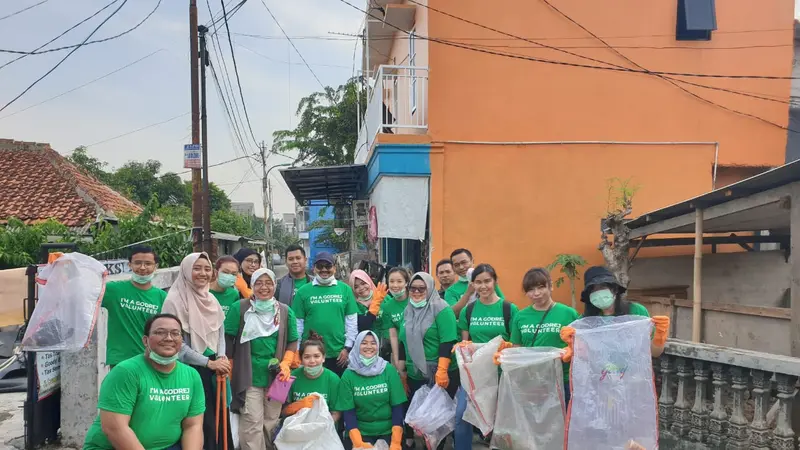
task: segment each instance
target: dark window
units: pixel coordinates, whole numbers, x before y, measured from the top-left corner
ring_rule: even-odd
[[[676,39],[685,41],[696,40],[711,40],[711,35],[712,31],[717,29],[715,6],[715,0],[678,0],[676,28]]]

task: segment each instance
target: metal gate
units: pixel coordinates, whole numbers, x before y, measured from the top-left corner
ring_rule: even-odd
[[[24,409],[25,435],[25,450],[32,450],[43,444],[57,441],[60,425],[61,398],[60,379],[61,356],[60,352],[25,352],[27,375],[27,396]],[[47,263],[50,250],[76,250],[76,244],[45,244],[40,247],[40,265],[30,265],[27,269],[27,297],[24,304],[26,330],[37,302],[37,288],[36,279],[39,268]]]

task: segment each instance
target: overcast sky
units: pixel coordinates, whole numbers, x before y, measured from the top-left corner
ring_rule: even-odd
[[[182,144],[190,142],[190,115],[116,139],[106,140],[190,112],[188,48],[188,0],[163,0],[159,10],[141,27],[121,38],[80,48],[55,71],[0,114],[0,138],[50,143],[62,155],[81,145],[87,145],[89,153],[116,168],[130,160],[161,160],[164,171],[183,171]],[[242,87],[256,140],[270,144],[273,131],[296,125],[295,109],[300,98],[322,88],[291,47],[260,0],[249,0],[230,22]],[[352,75],[355,40],[336,36],[329,33],[358,33],[363,15],[337,0],[264,0],[324,85],[339,86]],[[51,0],[0,22],[0,49],[31,51],[108,4],[111,0]],[[253,202],[261,216],[260,166],[253,161],[254,175],[245,159],[210,169],[210,179],[228,192],[233,201]],[[32,55],[0,70],[0,109],[66,55],[66,51]],[[233,139],[209,71],[209,160],[211,164],[238,157],[243,153]],[[109,20],[91,39],[110,37],[137,24],[154,8],[158,0],[129,0],[116,16]],[[115,4],[88,22],[53,43],[49,48],[80,43],[119,4]],[[276,168],[272,174],[275,213],[294,211],[293,199]],[[19,111],[91,81],[155,52],[152,56],[99,81],[24,111]],[[43,0],[9,0],[0,2],[1,18]],[[209,11],[205,0],[198,0],[200,24],[209,24]],[[223,26],[218,36],[226,54],[230,54]],[[19,56],[0,52],[0,66]],[[281,156],[271,156],[268,165],[291,161]],[[221,7],[219,0],[209,0],[215,14]],[[247,150],[255,153],[255,143],[250,138]],[[269,39],[246,37],[239,34],[262,35]],[[230,57],[228,67],[235,86]]]

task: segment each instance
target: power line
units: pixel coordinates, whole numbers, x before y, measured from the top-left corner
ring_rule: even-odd
[[[260,57],[278,64],[299,65],[304,65],[301,63],[294,63],[286,61],[279,60],[262,54],[250,48],[239,43],[234,44]],[[335,68],[350,69],[350,67],[340,65],[318,64],[309,64],[313,66]]]
[[[82,44],[74,48],[66,55],[54,66],[31,84],[24,90],[0,109],[0,113],[20,98],[29,91],[36,85],[54,71],[86,42],[109,20],[116,15],[127,2],[129,0],[123,0],[121,5],[106,18],[85,38]]]
[[[190,112],[185,112],[185,113],[177,115],[166,120],[151,124],[110,138],[87,145],[85,147],[90,147],[95,146],[109,142],[141,131],[167,123],[190,114]]]
[[[208,167],[210,168],[224,165],[243,159],[247,158],[251,158],[253,156],[246,155],[245,156],[241,156],[228,160],[213,164],[210,164]],[[176,173],[176,175],[180,175],[187,174],[191,172],[191,170],[187,170],[185,171]]]
[[[0,21],[4,20],[17,15],[34,8],[48,2],[50,0],[43,0],[39,2],[7,15],[2,17],[0,17]]]
[[[212,21],[208,24],[207,23],[207,28],[211,28],[212,26],[216,26],[219,22],[223,20],[232,18],[234,14],[240,10],[247,0],[240,0],[240,2],[228,11],[222,15],[218,15],[226,10],[223,8],[215,14],[211,14]],[[227,6],[229,6],[234,0],[229,1]],[[214,16],[218,16],[215,20]],[[225,7],[225,5],[222,6]]]
[[[112,71],[76,87],[40,102],[27,107],[23,109],[1,117],[0,120],[16,115],[56,99],[80,89],[110,76],[134,65],[164,50],[165,49],[159,49],[124,66],[118,68]]]
[[[26,56],[43,54],[71,49],[83,46],[106,42],[126,35],[137,29],[149,19],[156,11],[160,6],[163,0],[158,0],[156,6],[137,24],[123,32],[112,36],[96,40],[89,41],[78,44],[43,50],[40,49],[56,40],[68,32],[100,13],[101,11],[118,2],[120,0],[114,0],[103,8],[91,16],[67,30],[63,33],[42,46],[33,51],[28,52],[15,50],[0,49],[0,53],[22,54]],[[5,67],[0,65],[0,68]],[[123,4],[127,1],[125,0]]]
[[[261,2],[267,11],[286,38],[316,80],[322,88],[323,92],[326,91],[326,86],[321,82],[319,78],[308,63],[287,33],[285,31],[278,20],[269,8],[264,0],[261,0]]]

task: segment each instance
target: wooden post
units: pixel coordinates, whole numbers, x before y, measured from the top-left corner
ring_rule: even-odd
[[[701,296],[702,270],[703,227],[703,209],[697,208],[695,216],[695,246],[694,263],[693,286],[693,309],[692,332],[692,342],[700,342],[701,338],[702,317]]]

